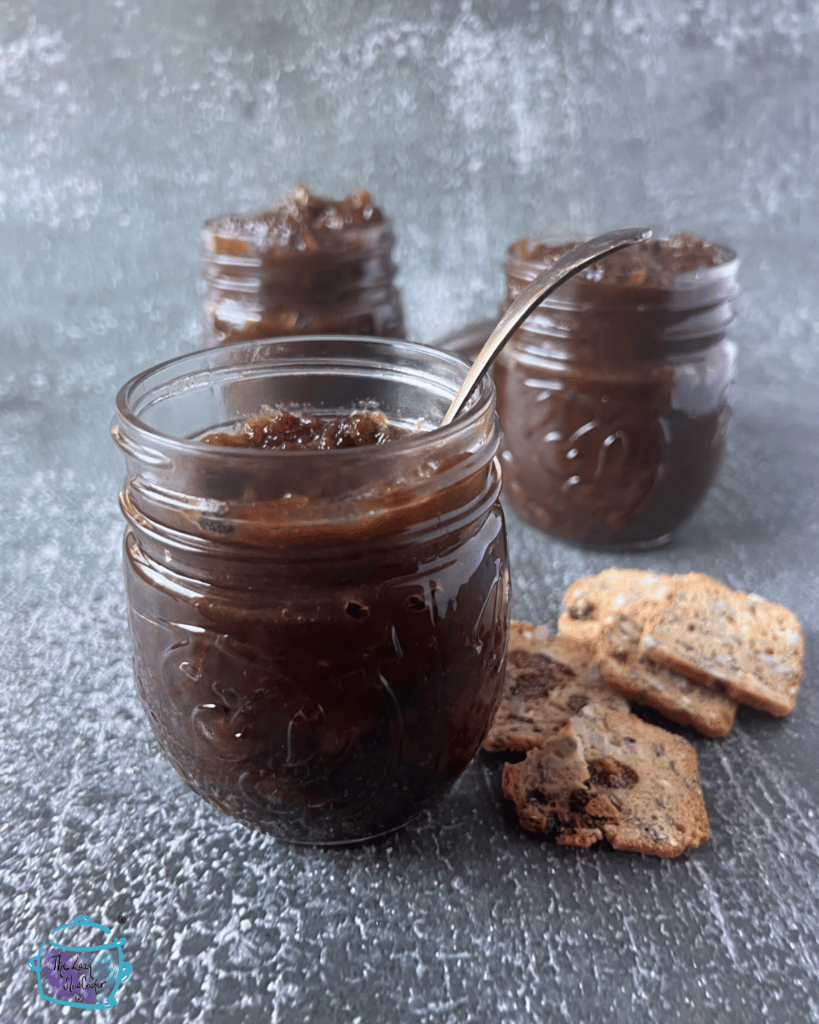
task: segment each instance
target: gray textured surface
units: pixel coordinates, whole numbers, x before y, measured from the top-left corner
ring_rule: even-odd
[[[82,912],[119,929],[134,969],[108,1019],[126,1022],[458,1022],[819,1022],[817,567],[819,563],[817,219],[819,6],[797,0],[693,3],[467,1],[455,4],[303,0],[299,3],[0,0],[0,751],[0,1021],[55,1021],[64,1015],[40,1000],[27,962],[51,928]],[[500,296],[500,259],[507,242],[528,232],[592,231],[646,221],[666,230],[691,229],[732,242],[743,257],[739,386],[729,459],[713,493],[671,550],[617,561],[672,571],[702,570],[791,606],[806,624],[807,653],[804,688],[792,718],[780,722],[746,710],[724,742],[696,740],[712,826],[712,842],[676,863],[616,853],[562,851],[522,834],[500,798],[498,762],[480,759],[436,812],[397,835],[361,848],[327,852],[288,848],[229,823],[187,791],[156,750],[132,689],[120,575],[119,456],[106,436],[114,392],[133,372],[198,344],[198,226],[206,215],[265,204],[300,178],[333,195],[367,184],[395,221],[403,292],[412,336],[425,339],[494,310]],[[564,585],[613,561],[560,546],[511,521],[515,615],[553,622]]]

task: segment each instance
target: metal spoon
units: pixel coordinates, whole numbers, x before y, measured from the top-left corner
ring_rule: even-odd
[[[464,407],[475,388],[511,335],[542,300],[563,282],[601,257],[651,237],[651,229],[622,229],[603,234],[580,244],[562,256],[550,267],[537,276],[518,296],[499,321],[474,361],[463,383],[439,425],[444,426],[451,422]]]

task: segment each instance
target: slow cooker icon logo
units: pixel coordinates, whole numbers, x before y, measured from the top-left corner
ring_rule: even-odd
[[[95,922],[88,916],[78,915],[74,920],[53,929],[37,954],[29,960],[29,968],[37,973],[40,995],[43,1000],[84,1009],[108,1009],[116,1004],[115,996],[120,984],[131,974],[132,966],[122,958],[122,948],[126,941],[125,937],[107,940],[112,930]],[[69,943],[69,936],[60,936],[59,942],[54,936],[66,929],[96,929],[104,932],[105,940],[90,944]]]

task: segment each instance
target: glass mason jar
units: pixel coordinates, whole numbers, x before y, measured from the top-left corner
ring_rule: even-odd
[[[268,337],[332,334],[404,338],[404,324],[400,294],[395,284],[396,266],[391,256],[395,240],[392,225],[380,212],[378,222],[346,224],[329,229],[301,226],[309,235],[309,244],[275,244],[276,233],[269,230],[263,214],[244,217],[226,216],[209,219],[203,228],[205,293],[203,310],[205,343],[208,347]]]
[[[734,317],[738,262],[735,252],[720,246],[709,246],[719,263],[668,275],[661,282],[608,275],[592,268],[564,283],[543,302],[514,334],[495,363],[494,376],[503,431],[504,495],[524,520],[549,534],[580,545],[608,549],[646,549],[666,544],[702,501],[713,482],[724,453],[726,428],[730,416],[736,349],[727,334]],[[511,245],[506,257],[507,306],[544,267],[544,244],[525,240]]]
[[[370,447],[286,451],[213,446],[197,440],[271,406],[330,416],[376,407],[399,426],[439,422],[467,371],[458,358],[412,342],[334,337],[310,337],[245,343],[177,358],[136,376],[119,393],[112,433],[125,454],[127,472],[119,500],[127,523],[124,540],[125,576],[138,691],[157,739],[180,774],[197,793],[244,823],[289,841],[324,844],[357,841],[396,829],[441,797],[469,764],[487,731],[500,696],[508,626],[508,569],[504,522],[500,503],[499,432],[492,385],[485,382],[467,412],[449,425]]]

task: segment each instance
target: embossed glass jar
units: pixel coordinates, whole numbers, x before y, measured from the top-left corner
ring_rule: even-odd
[[[283,407],[336,417],[358,408],[380,408],[392,422],[409,426],[439,422],[467,370],[457,357],[407,342],[329,337],[244,343],[178,358],[133,378],[119,393],[113,433],[127,460],[120,504],[127,522],[124,543],[126,585],[138,691],[158,741],[193,790],[246,824],[295,842],[342,844],[398,828],[445,793],[477,752],[499,700],[508,625],[508,575],[505,530],[500,502],[499,432],[491,383],[485,383],[468,411],[451,425],[361,449],[283,451],[219,447],[197,441],[267,407]]]
[[[614,550],[650,548],[666,544],[706,496],[723,457],[735,369],[736,348],[728,335],[734,316],[738,263],[734,251],[713,245],[721,263],[670,275],[664,281],[608,280],[592,268],[562,284],[529,317],[515,333],[495,363],[494,374],[503,429],[504,495],[523,519],[551,535],[580,545]],[[506,258],[507,304],[545,267],[543,251],[564,248],[526,240],[512,244]]]

